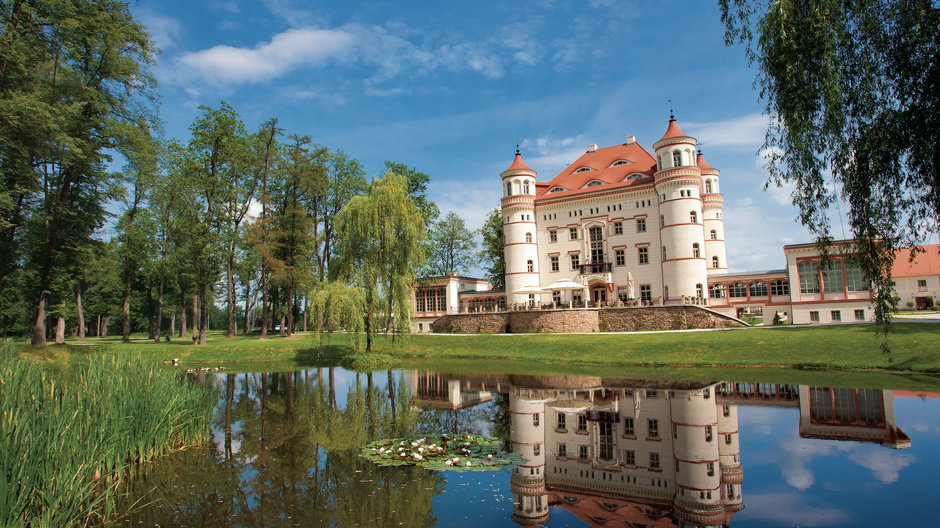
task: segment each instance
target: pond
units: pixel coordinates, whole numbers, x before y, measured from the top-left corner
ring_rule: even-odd
[[[176,454],[146,466],[129,482],[124,506],[134,504],[134,512],[119,523],[133,526],[206,527],[356,526],[360,527],[501,526],[615,526],[619,527],[712,526],[893,526],[929,524],[928,506],[935,502],[930,483],[940,465],[940,394],[871,389],[760,383],[633,379],[565,375],[538,376],[437,372],[418,370],[357,373],[334,366],[285,372],[200,375],[196,381],[218,388],[219,401],[210,444]],[[497,438],[522,458],[520,467],[486,472],[434,471],[414,466],[381,467],[361,457],[360,448],[372,440],[424,434],[479,434]]]

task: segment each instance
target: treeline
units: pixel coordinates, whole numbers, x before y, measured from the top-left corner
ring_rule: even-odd
[[[430,177],[402,163],[386,162],[384,173],[370,181],[360,163],[340,150],[317,145],[310,137],[284,131],[273,118],[250,132],[235,110],[224,102],[215,107],[201,106],[186,141],[164,139],[160,131],[154,81],[148,70],[155,56],[148,33],[131,16],[125,3],[117,1],[50,0],[0,3],[0,175],[4,183],[0,196],[0,335],[30,335],[33,344],[119,332],[126,342],[134,332],[144,332],[155,341],[177,337],[204,344],[210,320],[226,329],[228,337],[258,329],[262,338],[272,331],[283,335],[308,328],[314,315],[317,327],[363,328],[370,337],[377,329],[405,331],[409,322],[410,289],[419,273],[465,272],[477,259],[473,235],[453,212],[440,220],[438,208],[425,196]]]

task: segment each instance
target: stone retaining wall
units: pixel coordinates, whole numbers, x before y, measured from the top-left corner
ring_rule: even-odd
[[[456,314],[443,316],[432,323],[431,330],[438,333],[547,333],[661,330],[700,328],[721,328],[745,325],[738,320],[698,306],[688,305],[683,306],[609,308],[589,309],[521,311],[480,314]]]

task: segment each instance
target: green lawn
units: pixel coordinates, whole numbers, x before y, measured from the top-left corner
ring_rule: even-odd
[[[449,369],[461,364],[471,370],[585,374],[608,370],[607,376],[622,377],[625,367],[641,376],[662,377],[680,373],[688,379],[750,379],[756,381],[778,380],[785,369],[790,378],[835,380],[841,375],[831,369],[845,371],[850,378],[860,371],[874,371],[886,376],[878,385],[891,386],[902,376],[909,381],[915,374],[920,385],[940,387],[940,324],[895,322],[887,340],[890,352],[882,352],[883,339],[873,325],[814,326],[759,328],[700,332],[616,334],[443,335],[411,335],[395,340],[381,335],[375,342],[376,352],[390,356],[394,367]],[[39,348],[23,345],[20,352],[52,359],[98,346],[116,351],[137,352],[158,362],[179,358],[184,365],[211,363],[238,364],[240,369],[266,369],[275,365],[251,365],[256,362],[318,364],[351,356],[344,336],[335,336],[329,345],[318,350],[315,336],[299,334],[289,338],[275,337],[263,342],[252,336],[226,340],[223,334],[210,334],[207,346],[193,346],[189,340],[155,344],[141,338],[124,345],[117,339],[88,339],[83,345],[70,341],[66,347],[47,346]]]

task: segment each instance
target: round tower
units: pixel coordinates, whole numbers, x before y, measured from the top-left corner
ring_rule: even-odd
[[[513,520],[523,525],[540,525],[549,521],[549,506],[544,474],[545,466],[545,405],[548,400],[540,399],[530,399],[518,393],[515,387],[509,394],[510,420],[511,424],[510,437],[513,452],[520,453],[523,458],[522,464],[513,470],[510,480],[510,486],[514,501]]]
[[[528,287],[539,287],[539,265],[536,234],[535,207],[534,205],[536,172],[525,164],[517,148],[513,163],[501,175],[503,194],[501,209],[503,220],[505,267],[505,284],[507,303],[524,303],[530,300],[530,294],[514,294],[513,292]]]
[[[697,157],[696,164],[701,171],[703,183],[701,188],[703,203],[704,231],[705,235],[705,254],[707,258],[707,271],[708,275],[727,272],[727,267],[723,221],[723,197],[720,192],[718,175],[720,171],[709,165],[699,150]]]
[[[672,393],[670,398],[677,491],[675,516],[680,526],[721,526],[725,517],[725,512],[721,494],[721,479],[717,414],[715,400],[715,387],[711,385],[701,389],[677,390]]]
[[[659,205],[661,247],[659,248],[663,274],[663,296],[665,300],[679,300],[683,297],[705,299],[707,295],[706,249],[703,223],[702,188],[702,173],[695,163],[696,140],[682,131],[672,115],[668,127],[663,137],[653,145],[657,160],[657,171],[654,175],[654,183]]]
[[[722,491],[721,496],[727,512],[739,511],[744,508],[742,493],[743,471],[740,459],[740,453],[737,406],[733,403],[719,404],[718,425],[718,434]]]

